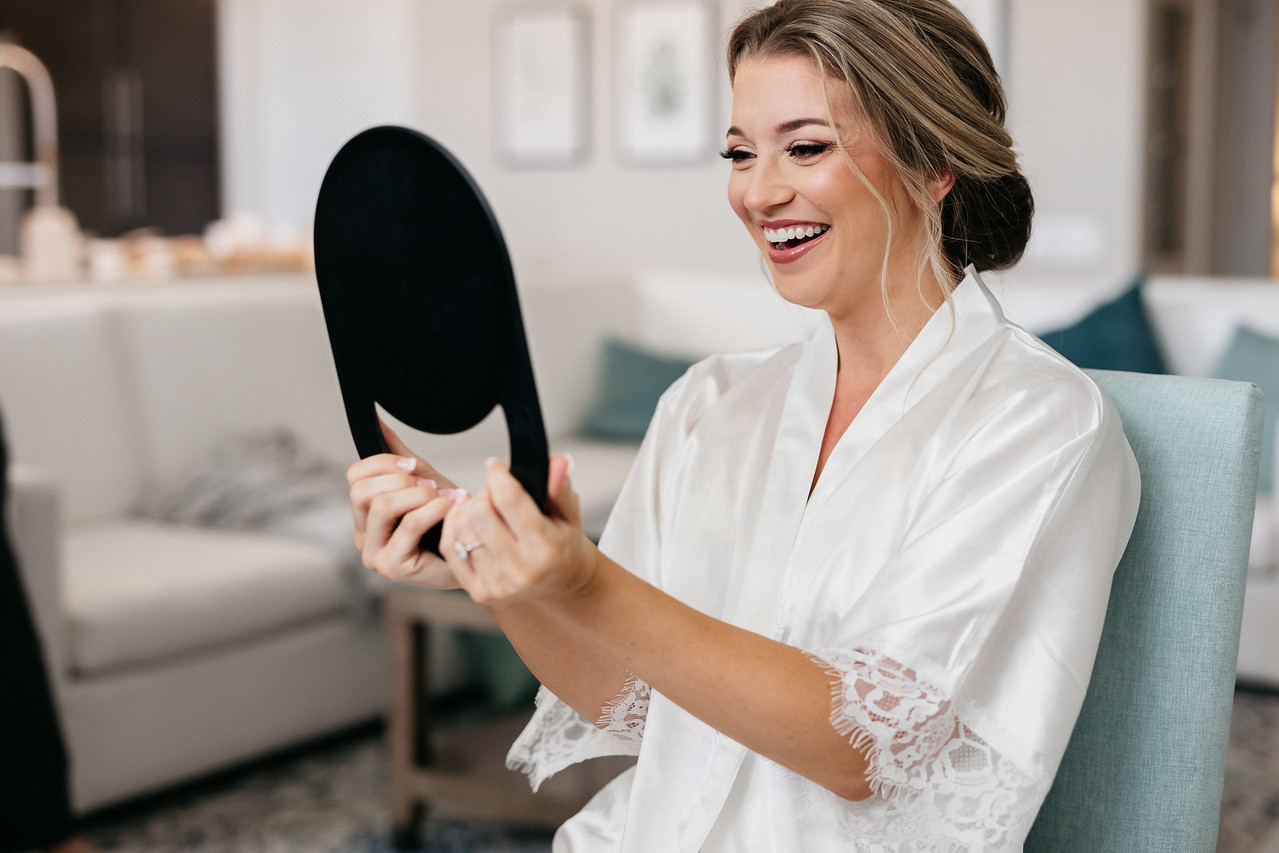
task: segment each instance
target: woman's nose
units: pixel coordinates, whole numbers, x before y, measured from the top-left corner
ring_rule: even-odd
[[[780,166],[768,158],[760,157],[750,170],[748,182],[743,200],[749,210],[764,211],[781,205],[791,200],[794,196],[793,188],[786,179]]]

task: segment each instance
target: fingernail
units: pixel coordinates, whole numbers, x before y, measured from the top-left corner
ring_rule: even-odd
[[[438,485],[436,481],[431,479],[418,478],[416,482],[419,487],[428,487],[433,489],[437,489]]]
[[[488,457],[484,463],[484,467],[487,469],[491,468],[500,463],[500,460],[496,457]]]
[[[570,453],[566,453],[564,454],[567,464],[567,474],[571,475],[575,468],[575,457]]]
[[[465,489],[457,488],[459,489],[444,489],[439,491],[439,495],[448,499],[455,504],[459,504],[465,500],[469,495]]]
[[[409,471],[410,472],[414,470],[416,466],[416,460],[408,457],[400,457],[395,463],[397,467],[405,471]]]

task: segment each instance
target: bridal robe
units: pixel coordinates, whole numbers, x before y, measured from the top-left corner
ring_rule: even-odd
[[[543,687],[534,717],[507,756],[509,765],[528,772],[534,786],[569,764],[603,754],[635,754],[638,764],[614,780],[557,832],[554,851],[643,853],[697,851],[1019,851],[1053,778],[1083,700],[1101,631],[1112,576],[1135,520],[1140,488],[1136,465],[1112,404],[1087,377],[1034,337],[1010,322],[971,270],[944,308],[937,311],[842,435],[809,494],[836,380],[837,348],[828,320],[810,340],[761,353],[715,356],[696,365],[664,395],[599,547],[622,566],[707,614],[800,648],[832,674],[832,725],[869,758],[873,796],[850,802],[722,735],[635,678],[592,726]]]

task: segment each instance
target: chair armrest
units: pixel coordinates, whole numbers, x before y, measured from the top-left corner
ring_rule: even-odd
[[[8,473],[10,486],[8,528],[19,570],[56,690],[60,689],[69,669],[66,654],[66,635],[62,588],[62,526],[59,487],[51,472],[31,465],[11,464]]]

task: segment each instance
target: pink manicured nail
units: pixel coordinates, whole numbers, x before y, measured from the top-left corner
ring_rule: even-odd
[[[433,489],[437,489],[438,485],[436,481],[431,479],[418,478],[416,482],[419,487],[428,487]]]
[[[469,493],[464,489],[459,488],[457,489],[444,489],[439,491],[439,495],[448,499],[456,505],[462,503],[465,499],[469,497]]]
[[[416,466],[416,460],[408,457],[400,457],[395,463],[398,468],[410,472],[414,470]]]
[[[567,469],[566,474],[571,475],[575,468],[575,459],[571,453],[565,453],[563,455],[567,463]]]
[[[484,467],[487,469],[491,468],[499,464],[500,460],[495,457],[488,457],[484,463]]]

